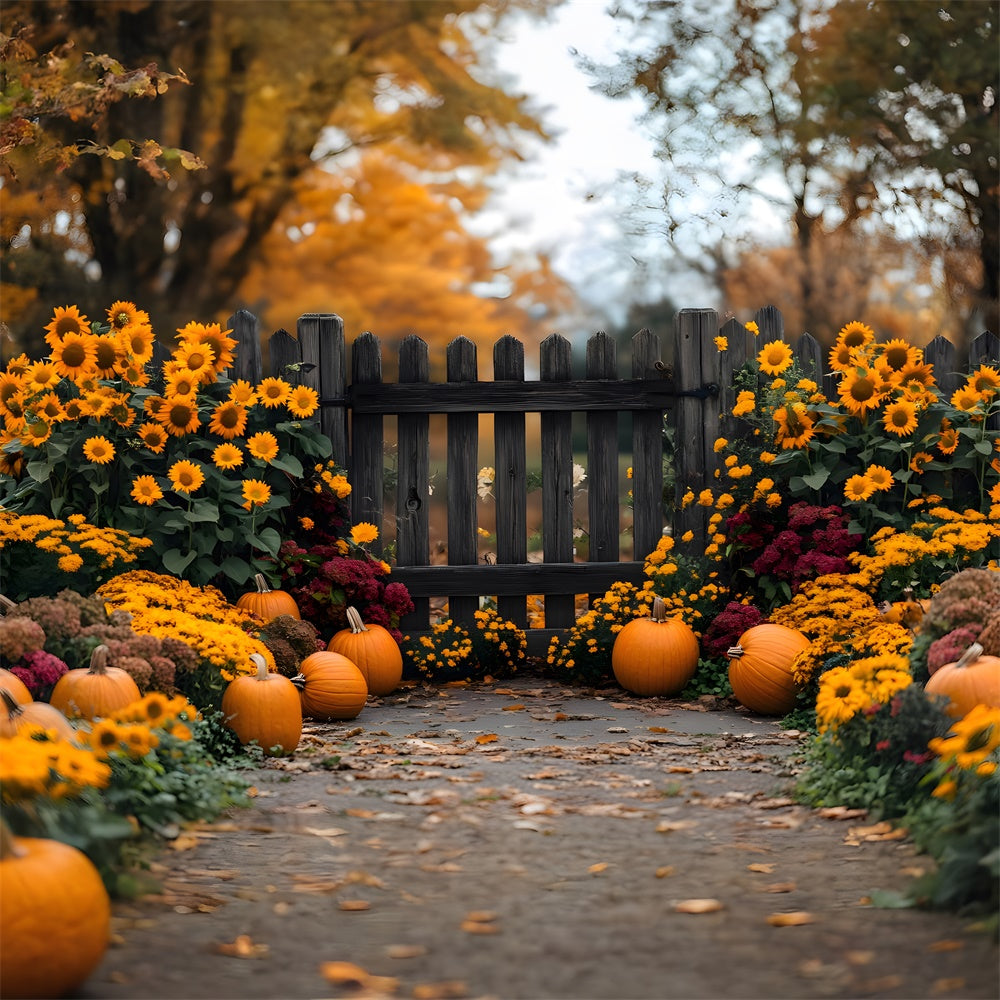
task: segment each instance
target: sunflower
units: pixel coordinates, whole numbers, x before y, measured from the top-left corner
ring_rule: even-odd
[[[122,379],[126,382],[135,387],[145,387],[150,382],[150,377],[143,364],[134,361],[129,363],[123,363],[121,371]]]
[[[991,393],[1000,390],[1000,370],[983,364],[966,379],[969,387],[981,394]]]
[[[837,342],[831,349],[828,360],[829,368],[833,371],[845,371],[858,363],[857,350],[845,344]]]
[[[847,667],[838,667],[827,671],[820,676],[815,708],[820,732],[836,728],[852,718],[869,704],[870,699],[864,688]]]
[[[150,507],[163,497],[162,491],[153,476],[148,475],[137,476],[132,485],[131,496],[137,503]]]
[[[91,327],[86,317],[80,313],[76,305],[65,307],[55,307],[52,321],[43,329],[47,330],[45,341],[52,347],[68,334],[84,335],[91,332]]]
[[[199,383],[208,384],[215,381],[217,373],[214,364],[215,354],[212,348],[206,344],[195,342],[183,341],[174,352],[173,357],[178,370],[184,370]]]
[[[106,718],[96,720],[89,732],[79,734],[81,739],[90,747],[99,758],[104,758],[110,753],[118,749],[121,741],[121,731],[118,723]]]
[[[932,388],[936,383],[932,365],[921,361],[917,363],[905,366],[899,371],[897,383],[903,387],[917,384],[927,389]]]
[[[248,509],[255,505],[260,506],[265,504],[270,500],[271,494],[270,487],[265,483],[259,480],[244,480],[242,484],[242,491],[244,499],[244,507]]]
[[[865,475],[857,474],[850,477],[845,484],[844,491],[845,499],[849,501],[856,502],[866,501],[871,497],[875,490],[874,483]]]
[[[97,335],[91,334],[91,339],[94,346],[94,366],[100,378],[107,379],[114,378],[122,366],[122,361],[119,351],[119,344],[117,338],[111,335]]]
[[[248,407],[251,406],[257,402],[257,396],[253,386],[245,380],[237,380],[237,381],[230,386],[228,397],[230,401],[238,403]]]
[[[111,404],[107,414],[114,423],[123,428],[129,428],[133,423],[136,416],[136,412],[129,404],[129,397],[123,393],[115,393],[111,400]]]
[[[163,366],[164,390],[166,396],[187,396],[194,397],[201,383],[198,374],[191,371],[175,361],[170,361]]]
[[[777,425],[775,433],[775,442],[780,444],[783,449],[802,448],[812,439],[815,433],[814,426],[815,421],[804,405],[799,404],[780,407],[774,411],[773,418]]]
[[[245,406],[231,399],[218,404],[213,411],[211,420],[209,424],[209,431],[227,440],[231,440],[236,437],[242,435],[246,426],[248,413]]]
[[[881,397],[878,378],[870,369],[860,367],[845,371],[838,387],[838,394],[844,406],[852,416],[862,417],[879,405]]]
[[[240,448],[230,443],[226,442],[217,446],[212,453],[212,459],[216,467],[222,470],[229,470],[240,466],[243,462],[243,453]]]
[[[766,343],[756,357],[761,370],[770,375],[775,376],[779,375],[787,369],[792,363],[793,358],[791,348],[782,341],[777,340]]]
[[[66,413],[60,400],[55,392],[50,392],[34,402],[32,406],[32,410],[36,415],[41,416],[54,423],[60,422],[66,419]]]
[[[172,465],[168,471],[172,487],[176,491],[191,494],[203,485],[205,477],[200,466],[196,463],[186,460],[179,460]]]
[[[894,484],[894,477],[892,472],[886,467],[873,464],[868,466],[864,474],[873,487],[874,491],[886,491],[891,490]]]
[[[85,441],[83,447],[84,456],[92,463],[104,465],[109,463],[115,458],[115,449],[113,443],[104,436],[94,436]]]
[[[916,407],[909,401],[905,399],[898,399],[886,406],[883,416],[883,425],[888,432],[901,437],[911,434],[917,427]]]
[[[154,339],[153,329],[148,324],[136,323],[127,326],[118,332],[119,347],[123,355],[136,364],[144,364],[152,359]]]
[[[263,379],[257,388],[258,399],[266,408],[273,408],[286,402],[291,389],[290,385],[282,379],[272,377]]]
[[[171,436],[180,437],[193,432],[199,427],[200,423],[196,398],[192,396],[177,396],[167,398],[161,409],[156,413],[155,418]]]
[[[982,395],[968,384],[953,392],[950,401],[952,406],[956,409],[969,413],[975,411],[983,400]]]
[[[23,445],[38,447],[48,441],[51,436],[55,423],[43,417],[38,417],[25,421],[19,433]]]
[[[853,349],[864,348],[874,343],[875,335],[873,329],[858,321],[852,321],[845,325],[839,332],[836,339],[836,343],[845,345]]]
[[[285,403],[292,415],[302,419],[310,417],[315,412],[319,405],[319,396],[317,390],[307,386],[299,386],[294,387]]]
[[[53,338],[50,359],[61,376],[72,379],[96,373],[96,345],[92,336],[73,333],[68,333],[61,338]]]
[[[927,465],[934,460],[933,455],[924,451],[919,451],[914,453],[909,463],[909,469],[918,474],[922,474],[925,470]]]
[[[246,440],[248,450],[253,457],[266,462],[270,462],[277,456],[279,449],[276,437],[270,432],[265,431],[254,434]]]
[[[878,347],[878,364],[887,366],[895,372],[900,372],[908,366],[918,365],[922,357],[920,350],[901,339],[896,338],[888,341]]]
[[[0,410],[6,407],[8,400],[23,390],[25,383],[25,377],[21,374],[16,374],[8,370],[0,373]]]
[[[106,310],[109,324],[113,330],[119,331],[133,324],[149,325],[149,316],[145,311],[137,309],[134,303],[123,301],[116,301]]]
[[[59,384],[60,377],[57,367],[52,361],[36,361],[29,365],[25,373],[25,389],[30,394],[52,390]]]
[[[221,325],[217,323],[207,324],[192,322],[178,330],[182,343],[197,345],[201,345],[210,349],[213,353],[214,360],[213,364],[215,373],[220,373],[232,365],[234,358],[234,350],[237,345],[237,341],[229,335],[232,330],[222,330]]]
[[[944,455],[951,455],[956,451],[959,441],[958,431],[951,425],[951,421],[946,418],[942,420],[939,438],[937,444],[938,450]]]
[[[168,435],[162,426],[158,423],[146,422],[137,427],[136,434],[144,446],[155,454],[159,454],[163,451],[168,440]]]

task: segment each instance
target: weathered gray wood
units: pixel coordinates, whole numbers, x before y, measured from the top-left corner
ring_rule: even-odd
[[[775,340],[785,340],[785,335],[783,317],[780,311],[774,306],[765,306],[755,313],[754,318],[759,330],[759,334],[757,338],[760,348],[765,343]]]
[[[964,383],[964,375],[957,370],[956,350],[953,344],[943,336],[938,335],[924,348],[924,355],[925,361],[933,366],[937,386],[948,399]]]
[[[262,356],[258,321],[256,316],[246,310],[239,310],[227,320],[227,325],[232,331],[232,335],[236,342],[234,363],[229,376],[234,380],[244,379],[254,385],[258,385],[263,376]]]
[[[973,371],[982,365],[995,365],[1000,364],[1000,337],[990,331],[985,331],[970,342],[969,349],[969,372]]]
[[[663,412],[656,410],[636,412],[633,416],[632,437],[633,548],[634,558],[641,559],[655,548],[662,534],[663,524]],[[659,377],[656,365],[660,360],[660,339],[648,329],[642,329],[632,337],[632,374],[635,379]]]
[[[523,413],[498,413],[494,421],[495,471],[497,558],[499,564],[522,564],[527,562],[527,488],[525,434],[525,417]],[[494,345],[494,380],[524,382],[524,344],[510,336],[505,336]],[[527,625],[526,596],[503,595],[498,597],[498,612],[523,628]]]
[[[541,442],[543,525],[543,565],[573,563],[572,413],[563,411],[543,411],[540,418]],[[572,374],[572,355],[570,342],[558,334],[551,334],[540,346],[540,396],[554,392],[560,383],[570,381]],[[570,628],[575,621],[575,590],[559,591],[547,583],[538,589],[543,594],[546,626],[556,628]]]
[[[349,476],[352,486],[352,511],[355,524],[365,522],[373,524],[379,529],[379,537],[367,547],[376,556],[382,552],[384,457],[384,432],[382,415],[358,414],[353,416],[351,432],[352,443]],[[366,332],[354,342],[352,354],[352,381],[356,384],[367,384],[379,382],[382,376],[381,344],[375,336]]]
[[[597,562],[617,561],[619,557],[620,505],[618,482],[618,412],[588,411],[586,415],[588,450],[587,476],[589,560]],[[601,330],[587,341],[586,372],[588,379],[617,380],[616,343],[613,339]]]
[[[477,383],[473,386],[435,383],[427,385],[409,385],[389,384],[351,387],[350,404],[354,412],[406,413],[415,412],[455,413],[488,412],[531,412],[600,410],[614,412],[671,408],[675,402],[672,386],[668,380],[633,380],[594,382],[583,380],[542,386],[537,382],[509,383]]]
[[[447,435],[448,559],[449,567],[476,563],[478,559],[476,493],[478,452],[478,416],[474,413],[449,413],[447,417]],[[450,383],[473,383],[478,381],[476,344],[464,337],[459,337],[449,344],[447,350],[447,378]],[[478,598],[449,591],[449,614],[452,619],[461,623],[471,624],[479,602]]]
[[[800,365],[803,377],[815,381],[820,389],[826,393],[835,388],[829,380],[825,378],[824,352],[823,346],[807,331],[801,335],[793,348],[793,355]]]
[[[730,319],[719,333],[726,338],[726,349],[717,353],[719,395],[718,400],[718,409],[720,425],[720,436],[732,441],[739,432],[739,420],[732,416],[732,409],[735,403],[737,392],[733,384],[735,373],[752,357],[756,338],[748,331],[743,323]]]
[[[429,416],[425,413],[408,415],[398,422],[398,477],[396,502],[397,520],[397,564],[408,566],[423,566],[429,564]],[[399,353],[399,378],[401,382],[427,382],[429,378],[428,346],[421,338],[411,335],[404,340]],[[413,597],[414,609],[406,622],[425,629],[429,627],[429,600],[425,597]]]
[[[712,473],[718,462],[712,446],[720,431],[719,398],[710,396],[705,399],[694,397],[680,397],[676,407],[676,430],[675,443],[678,506],[674,522],[674,531],[677,536],[689,531],[693,533],[692,549],[699,551],[707,543],[707,509],[694,503],[682,510],[679,501],[686,489],[691,488],[697,495],[702,489],[716,486]],[[717,349],[714,342],[719,330],[717,315],[714,310],[684,309],[677,314],[675,328],[675,380],[680,390],[697,390],[710,383],[708,377],[718,371]]]
[[[163,371],[164,365],[172,359],[172,352],[161,340],[154,340],[152,348],[152,355],[149,364],[149,368],[154,378],[161,379]]]
[[[281,327],[267,340],[269,369],[272,376],[284,379],[292,385],[307,384],[302,377],[304,373],[300,363],[300,346],[298,340]]]
[[[343,320],[335,314],[315,313],[302,315],[296,324],[301,363],[315,367],[303,372],[302,383],[318,390],[321,400],[320,427],[332,444],[332,458],[343,467],[349,466],[347,412],[346,407],[347,355]]]

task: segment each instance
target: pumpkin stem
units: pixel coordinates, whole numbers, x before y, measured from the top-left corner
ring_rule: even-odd
[[[90,662],[89,673],[94,674],[105,674],[108,666],[108,657],[110,653],[108,645],[100,644],[93,651]]]
[[[306,683],[306,677],[301,673],[299,673],[290,678],[291,683],[301,692],[304,688]]]
[[[18,844],[12,832],[5,821],[0,820],[0,860],[4,860],[12,857],[16,858],[25,856],[29,853],[26,849]]]
[[[369,630],[364,623],[358,611],[353,606],[349,606],[346,611],[347,622],[353,634],[360,634]]]
[[[657,596],[654,599],[651,611],[651,620],[658,623],[663,623],[666,619],[666,606],[662,598]]]
[[[984,648],[979,642],[972,642],[955,664],[956,669],[968,667],[972,663],[979,659],[984,654]]]
[[[264,594],[271,593],[272,589],[262,573],[255,573],[254,580],[259,594]]]
[[[10,694],[5,688],[0,688],[0,699],[2,699],[3,705],[8,715],[8,718],[12,720],[17,718],[23,711],[20,705]]]
[[[0,594],[0,615],[5,615],[16,607],[16,603],[5,595]]]
[[[257,668],[257,674],[256,676],[258,680],[266,680],[268,676],[268,667],[265,659],[260,653],[251,653],[249,657],[251,661]]]
[[[726,658],[735,659],[740,659],[744,654],[744,649],[738,644],[727,650]]]

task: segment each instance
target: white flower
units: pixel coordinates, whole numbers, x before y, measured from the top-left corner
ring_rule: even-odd
[[[491,488],[495,480],[495,470],[491,467],[483,467],[479,472],[477,478],[477,491],[481,500],[486,501],[491,495]]]
[[[574,489],[578,488],[586,478],[586,474],[585,470],[581,465],[574,463],[573,468],[573,482],[572,484]]]

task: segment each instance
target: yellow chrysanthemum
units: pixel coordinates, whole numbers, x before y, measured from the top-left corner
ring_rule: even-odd
[[[360,545],[371,542],[377,539],[379,533],[376,526],[367,522],[360,522],[352,527],[350,532],[353,543]]]

